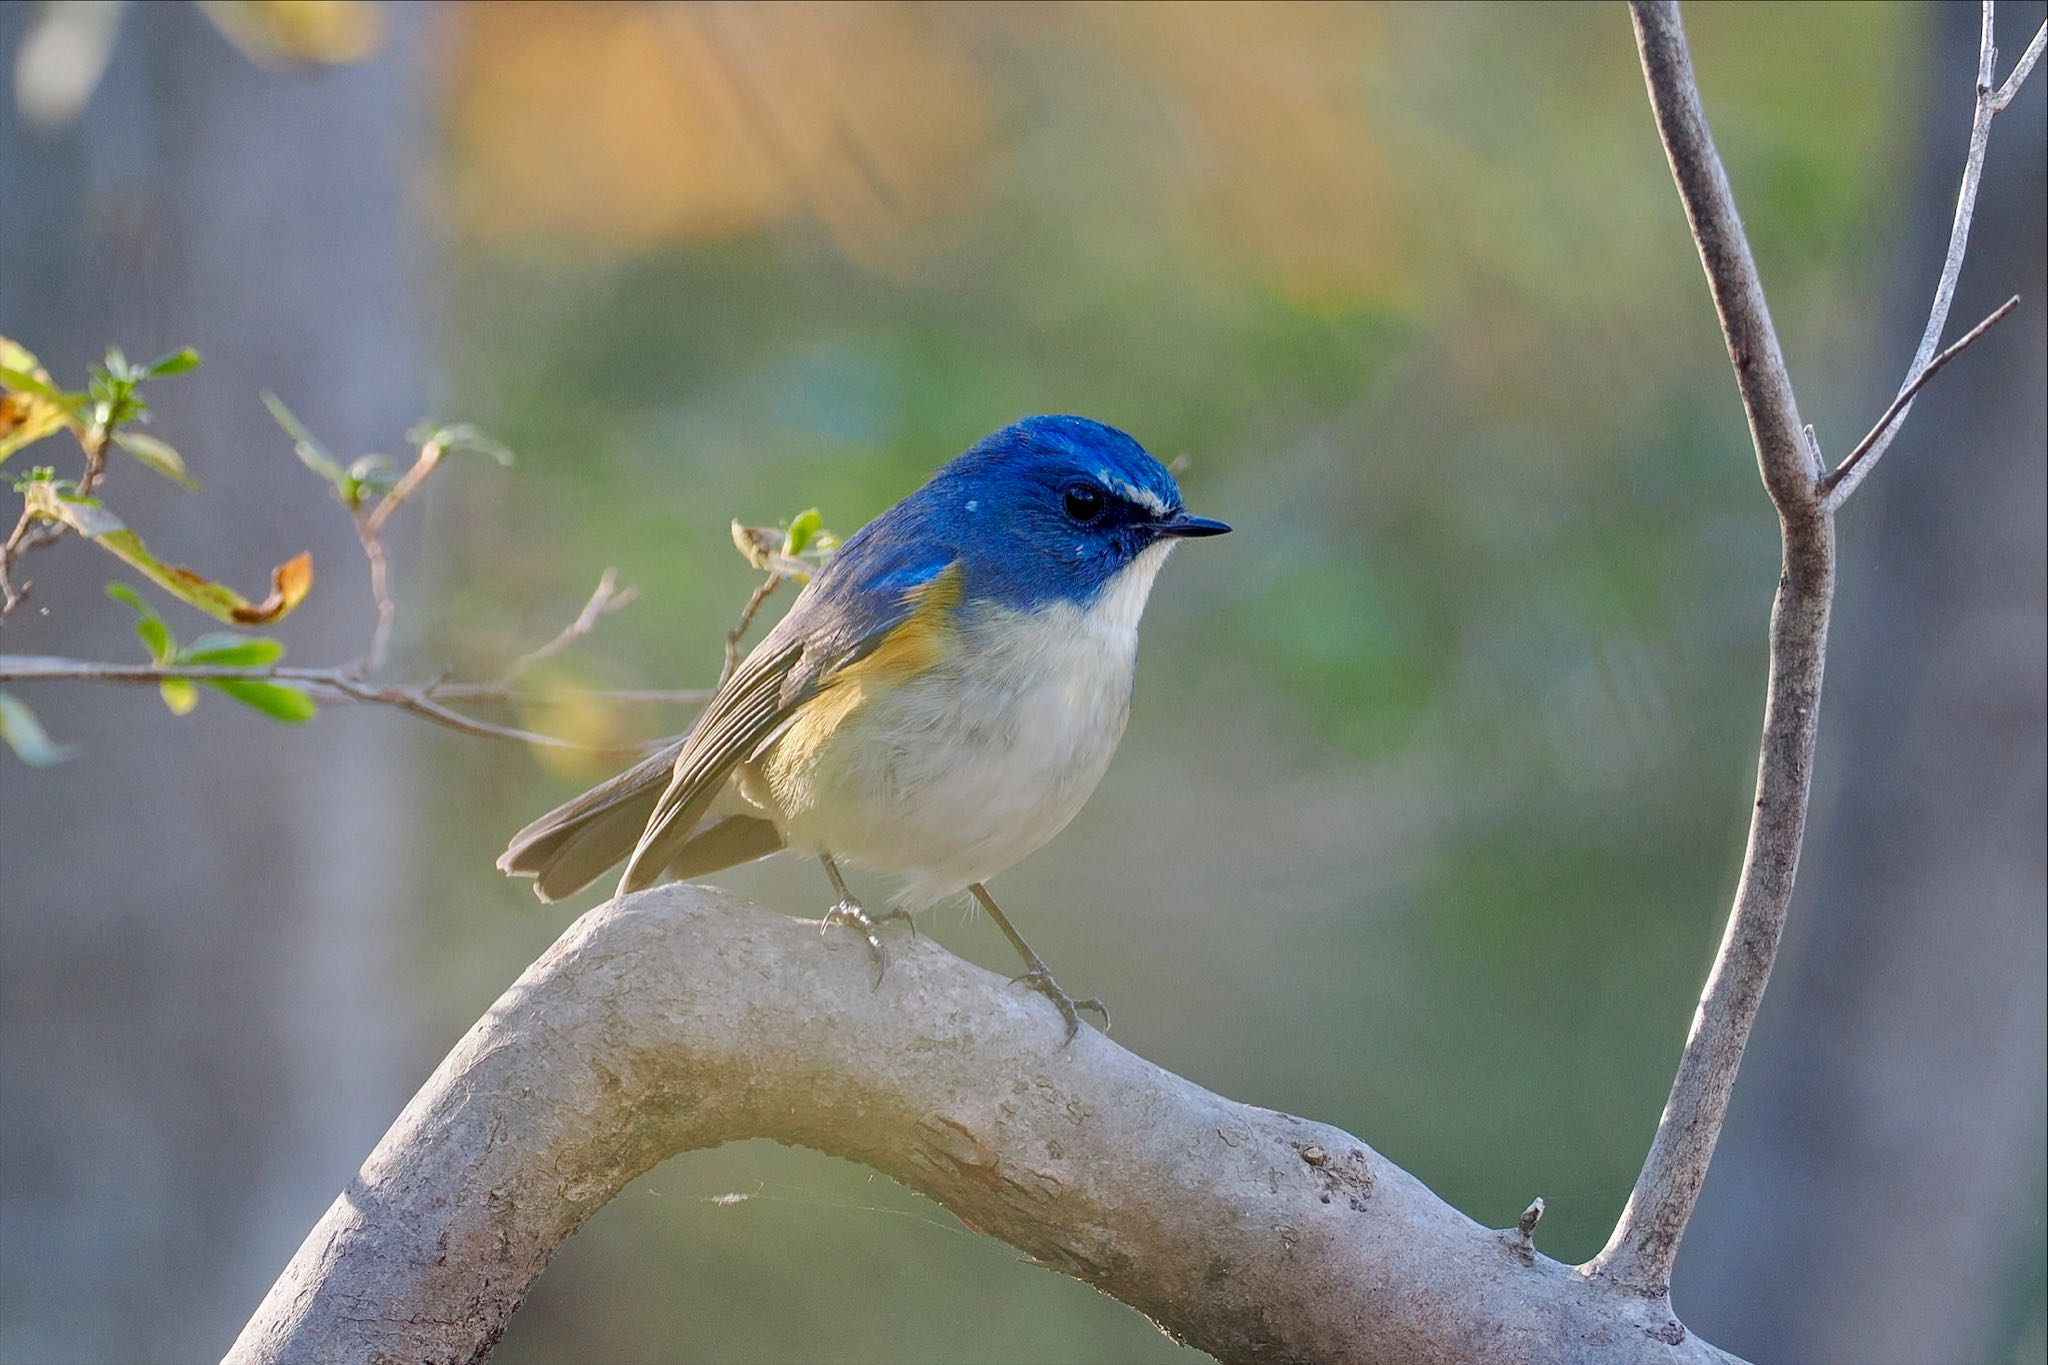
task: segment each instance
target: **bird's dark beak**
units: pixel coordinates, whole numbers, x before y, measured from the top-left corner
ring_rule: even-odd
[[[1232,528],[1227,524],[1218,520],[1191,515],[1184,512],[1177,512],[1154,523],[1152,528],[1161,536],[1176,538],[1189,538],[1213,536],[1230,532]]]

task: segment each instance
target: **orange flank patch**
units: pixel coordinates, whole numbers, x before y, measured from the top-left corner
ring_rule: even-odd
[[[768,764],[770,781],[779,800],[788,803],[783,791],[785,775],[811,766],[834,733],[858,711],[868,696],[928,671],[942,659],[946,640],[954,629],[951,616],[962,600],[962,574],[951,566],[926,583],[909,590],[905,599],[915,605],[909,616],[864,657],[834,673],[798,712],[779,740]]]
[[[834,675],[827,687],[855,678],[892,682],[905,681],[926,671],[939,662],[945,640],[953,631],[952,616],[962,597],[962,575],[956,564],[947,568],[927,582],[909,590],[904,599],[913,606],[912,613],[863,658]]]

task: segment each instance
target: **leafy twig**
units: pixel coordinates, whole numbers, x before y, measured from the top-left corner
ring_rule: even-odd
[[[432,684],[421,686],[370,683],[347,669],[283,666],[248,668],[196,665],[118,664],[49,657],[0,655],[0,682],[77,681],[130,686],[159,686],[167,681],[288,683],[323,699],[390,706],[462,733],[572,751],[628,755],[648,753],[663,741],[644,744],[597,746],[479,720],[442,706],[442,700],[510,701],[525,695],[514,691],[481,685]],[[702,694],[596,693],[599,698],[627,700],[694,698]]]
[[[138,391],[144,381],[185,373],[201,363],[197,352],[187,347],[140,366],[131,363],[118,348],[109,348],[102,365],[93,367],[87,392],[67,393],[57,388],[34,355],[12,340],[0,336],[0,389],[5,389],[0,435],[7,437],[0,460],[21,446],[68,429],[85,455],[85,469],[70,494],[73,500],[87,505],[106,473],[106,452],[110,443],[122,446],[155,471],[189,489],[197,490],[176,450],[159,439],[121,430],[125,424],[148,421],[148,405]],[[28,552],[53,544],[74,528],[28,502],[5,542],[0,542],[0,625],[20,604],[33,584],[15,581],[14,569]]]

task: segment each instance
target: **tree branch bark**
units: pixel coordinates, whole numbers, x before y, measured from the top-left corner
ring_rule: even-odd
[[[1631,0],[1630,8],[1652,108],[1724,332],[1764,484],[1780,516],[1782,572],[1771,618],[1769,675],[1757,791],[1734,905],[1646,1162],[1607,1246],[1586,1268],[1589,1273],[1663,1301],[1680,1241],[1696,1204],[1779,945],[1794,885],[1808,806],[1835,567],[1833,514],[1900,427],[1914,391],[1951,355],[2006,313],[2002,308],[1949,352],[1935,354],[1964,256],[1990,121],[2037,59],[2032,45],[2006,88],[1993,88],[1992,0],[1985,0],[1977,111],[1954,227],[1930,322],[1894,409],[1832,476],[1800,415],[1753,257],[1702,108],[1676,0]]]
[[[1833,524],[1823,501],[1821,460],[1805,431],[1753,257],[1704,116],[1675,0],[1632,0],[1630,7],[1653,111],[1720,318],[1765,487],[1780,515],[1782,547],[1781,577],[1771,616],[1769,678],[1756,794],[1735,902],[1646,1162],[1608,1244],[1587,1268],[1591,1273],[1661,1301],[1668,1294],[1671,1268],[1706,1173],[1782,933],[1795,878],[1808,805],[1834,572]]]
[[[1146,1312],[1167,1332],[1230,1361],[1724,1362],[1733,1359],[1685,1332],[1660,1305],[1586,1276],[1529,1249],[1521,1232],[1482,1229],[1355,1137],[1325,1125],[1235,1103],[1148,1063],[1090,1029],[1062,1049],[1060,1019],[1046,1002],[924,940],[898,945],[878,990],[863,945],[700,886],[664,886],[588,912],[480,1020],[420,1091],[298,1252],[226,1357],[231,1365],[477,1360],[489,1352],[532,1281],[565,1238],[632,1179],[670,1155],[761,1135],[864,1162],[942,1203],[967,1223]]]

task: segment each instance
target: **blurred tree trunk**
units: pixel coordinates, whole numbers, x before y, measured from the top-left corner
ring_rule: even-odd
[[[2044,327],[2044,83],[2037,77],[1996,124],[1951,337],[2016,291],[2022,312],[1935,381],[1867,491],[1879,499],[1842,528],[1843,571],[1822,737],[1823,779],[1831,796],[1817,821],[1788,942],[1792,955],[1775,986],[1677,1277],[1679,1313],[1708,1338],[1754,1359],[1811,1362],[2010,1360],[2029,1315],[2039,1332],[2044,1084],[2044,762],[2044,619],[2048,332]],[[1978,39],[1976,5],[1939,7],[1922,168],[1911,190],[1918,222],[1888,295],[1894,301],[1866,411],[1881,408],[1925,319],[1965,148]],[[2042,15],[2039,4],[2000,6],[2000,75],[2008,72]],[[1837,456],[1856,433],[1841,430],[1827,444]]]
[[[34,773],[0,753],[0,1087],[13,1120],[0,1127],[0,1359],[188,1361],[218,1357],[269,1281],[412,1087],[399,1067],[398,908],[404,903],[411,737],[389,716],[332,710],[309,727],[286,728],[210,695],[189,718],[173,719],[150,692],[57,687],[20,690],[57,738],[80,745],[69,764]],[[310,547],[319,576],[311,599],[281,630],[298,662],[344,661],[362,652],[371,620],[360,555],[345,517],[295,459],[258,399],[274,388],[338,451],[387,450],[424,411],[420,240],[407,191],[430,124],[414,11],[392,6],[384,49],[359,66],[271,71],[255,67],[189,6],[135,5],[126,11],[113,62],[81,117],[56,130],[25,127],[9,101],[0,118],[0,324],[73,384],[110,342],[143,359],[189,341],[206,356],[197,374],[156,386],[158,431],[183,449],[206,490],[197,497],[117,462],[108,502],[168,556],[257,591],[274,562]],[[100,594],[118,564],[74,540],[29,559],[35,594],[0,636],[0,650],[124,658],[138,654],[124,610]],[[11,63],[35,7],[0,8],[0,49]],[[188,639],[213,624],[168,601],[163,612]],[[52,443],[15,459],[75,466],[77,453]]]

